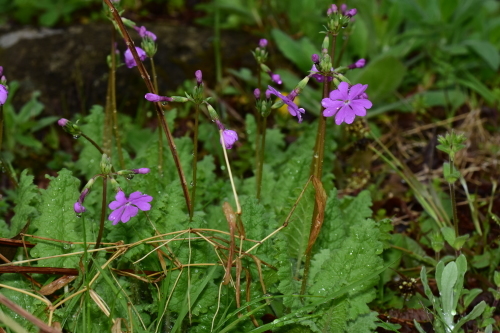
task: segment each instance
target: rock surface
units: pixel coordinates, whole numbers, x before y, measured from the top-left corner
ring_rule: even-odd
[[[110,53],[112,27],[108,24],[99,24],[73,26],[66,29],[43,29],[24,28],[15,30],[4,28],[0,29],[0,62],[9,81],[16,80],[21,83],[21,88],[13,102],[17,109],[27,101],[34,90],[41,90],[40,101],[45,104],[44,115],[54,115],[69,118],[76,112],[86,114],[91,106],[95,104],[104,105],[107,87],[108,69],[105,58]],[[186,79],[194,78],[194,72],[198,69],[203,70],[203,78],[209,87],[215,87],[215,61],[212,29],[189,26],[170,26],[160,23],[146,24],[148,30],[153,31],[158,37],[158,51],[155,57],[160,93],[175,89]],[[223,67],[237,68],[256,66],[250,52],[257,43],[258,39],[242,32],[227,32],[222,32],[221,41]],[[129,69],[123,65],[117,71],[117,100],[120,111],[131,114],[137,110],[137,104],[147,91],[136,68]],[[135,31],[129,31],[137,46],[140,46],[140,39]],[[124,40],[118,40],[118,46],[122,55],[125,48]],[[145,66],[151,74],[149,61],[145,60]]]

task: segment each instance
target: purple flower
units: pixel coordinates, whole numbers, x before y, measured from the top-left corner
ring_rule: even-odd
[[[273,82],[280,85],[282,84],[282,82],[279,74],[271,73],[273,72],[268,72],[268,74]]]
[[[268,43],[267,39],[260,39],[259,44],[259,45],[261,48],[265,48],[266,47]]]
[[[80,201],[77,201],[74,205],[74,209],[75,213],[80,214],[86,211],[85,207],[83,205]]]
[[[125,63],[128,68],[131,68],[136,66],[137,65],[130,50],[131,49],[127,49],[124,54],[125,59]],[[143,61],[145,60],[147,56],[145,51],[139,47],[135,47],[136,50],[138,54],[140,60]]]
[[[64,118],[62,118],[57,121],[59,122],[57,122],[59,126],[63,127],[70,121]]]
[[[4,103],[6,102],[8,95],[8,91],[6,87],[4,85],[0,84],[0,105],[6,104]]]
[[[0,66],[0,76],[2,76],[3,72],[3,66]]]
[[[123,191],[119,191],[115,197],[116,200],[111,202],[108,207],[114,211],[109,215],[108,219],[113,222],[113,225],[116,225],[119,221],[125,223],[129,221],[131,217],[136,216],[139,210],[146,211],[150,210],[152,206],[148,203],[153,200],[153,197],[142,193],[138,191],[131,193],[128,199]]]
[[[271,86],[267,86],[271,94],[273,94],[283,100],[284,103],[288,106],[288,110],[289,112],[292,116],[296,116],[298,118],[298,122],[300,123],[302,122],[302,118],[301,113],[305,113],[305,111],[303,108],[299,108],[293,101],[293,99],[285,96],[281,94],[281,93]]]
[[[352,17],[356,15],[357,13],[357,9],[354,8],[349,10],[345,13],[345,16],[350,17]]]
[[[227,149],[231,149],[236,141],[238,140],[238,136],[236,132],[232,130],[228,130],[226,129],[224,130],[223,130],[221,139],[220,140],[221,144],[224,144],[226,148]],[[222,140],[223,138],[224,142]]]
[[[140,37],[143,38],[149,38],[154,41],[156,41],[157,38],[155,34],[149,31],[143,26],[139,27],[135,26],[134,29],[138,32]]]
[[[141,168],[137,169],[132,169],[132,171],[136,174],[146,174],[150,172],[150,169],[148,168]]]
[[[349,84],[345,82],[341,82],[336,90],[331,91],[328,98],[324,98],[321,103],[324,108],[323,115],[326,117],[330,117],[335,116],[335,121],[338,126],[343,122],[350,124],[354,121],[355,116],[366,116],[366,110],[372,107],[372,102],[365,98],[361,98],[369,85],[356,84],[349,88]]]
[[[202,72],[201,70],[197,70],[195,73],[195,77],[198,84],[201,84],[202,82]]]
[[[355,63],[348,66],[349,69],[360,68],[364,67],[366,63],[366,60],[364,59],[359,59],[359,60],[355,62]]]
[[[170,97],[157,95],[158,94],[148,93],[145,95],[145,99],[146,99],[151,102],[164,102],[162,101],[170,102],[174,100]]]
[[[255,98],[258,99],[260,99],[260,90],[257,88],[256,88],[253,93]]]

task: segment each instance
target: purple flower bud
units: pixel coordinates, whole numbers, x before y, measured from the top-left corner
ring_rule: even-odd
[[[81,202],[80,203],[79,201],[74,204],[74,209],[75,213],[80,214],[86,211],[85,207],[83,206]]]
[[[315,64],[319,63],[320,59],[318,54],[313,54],[311,57],[312,62]]]
[[[62,119],[59,119],[57,123],[58,123],[59,126],[64,127],[68,122],[68,120],[64,118],[60,118]]]
[[[0,105],[6,104],[4,103],[6,102],[8,95],[8,91],[6,87],[4,85],[0,84]]]
[[[164,96],[160,96],[156,94],[151,93],[147,93],[144,98],[151,102],[164,102],[162,101],[171,102],[173,99],[170,97]]]
[[[132,171],[136,174],[146,174],[150,172],[150,169],[148,168],[141,168],[137,169],[132,169]]]
[[[0,66],[0,76],[2,76],[3,72],[3,66]]]
[[[198,84],[201,84],[202,82],[202,72],[201,70],[197,70],[195,73],[196,80]]]
[[[268,98],[268,101],[271,97],[272,91],[268,89],[267,89],[265,93],[266,97],[267,100]]]
[[[269,76],[270,76],[272,81],[277,84],[282,84],[282,82],[279,74],[271,73],[273,72],[268,72]]]
[[[334,4],[332,4],[330,8],[332,12],[333,13],[337,13],[338,11],[338,7]]]
[[[144,26],[138,27],[137,26],[133,28],[138,32],[140,37],[143,38],[149,38],[154,41],[156,41],[157,38],[155,34],[147,30]]]
[[[267,39],[261,39],[259,42],[259,46],[262,48],[265,48],[266,47],[268,43]]]
[[[222,134],[221,143],[225,145],[226,149],[231,149],[236,141],[238,140],[238,136],[236,132],[232,130],[224,130]],[[224,142],[222,142],[222,138],[223,138]]]
[[[130,50],[128,49],[127,49],[124,54],[125,59],[125,63],[128,68],[131,68],[137,66],[137,65],[133,56]],[[145,60],[147,56],[145,51],[139,47],[135,47],[136,50],[138,54],[140,60],[143,61]]]
[[[333,9],[329,8],[327,10],[327,16],[330,16],[332,14],[332,10]]]
[[[254,95],[256,99],[260,99],[260,90],[257,88],[256,88],[253,93],[254,93]]]
[[[347,10],[347,6],[346,4],[342,4],[340,8],[343,15],[345,15],[345,14]]]
[[[349,69],[359,68],[363,68],[365,66],[366,62],[366,60],[364,59],[359,59],[359,60],[355,62],[355,63],[348,66]]]
[[[354,8],[349,10],[345,13],[345,16],[350,17],[352,17],[356,15],[357,13],[357,9]]]

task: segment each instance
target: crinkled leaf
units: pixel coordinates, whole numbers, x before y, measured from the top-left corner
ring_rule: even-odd
[[[73,209],[73,203],[79,198],[79,185],[80,181],[74,177],[70,171],[63,169],[59,173],[57,178],[51,177],[47,177],[51,180],[49,187],[42,193],[40,205],[39,206],[40,216],[33,220],[32,226],[37,228],[35,235],[42,237],[59,240],[79,242],[83,241],[83,234],[82,223],[84,223],[84,219],[78,218]],[[71,252],[69,250],[83,250],[83,245],[77,245],[71,247],[66,244],[37,239],[32,239],[31,241],[38,244],[31,250],[31,255],[36,258],[58,255]],[[79,257],[75,256],[69,256],[38,261],[39,266],[46,267],[54,266],[55,267],[76,268],[78,263]],[[87,241],[92,241],[89,237]]]
[[[38,187],[33,184],[34,177],[28,174],[28,170],[24,170],[21,174],[20,179],[19,186],[17,190],[17,195],[14,201],[15,204],[14,209],[15,214],[11,221],[10,232],[8,237],[10,238],[18,234],[21,229],[25,226],[30,219],[34,218],[37,214],[36,204],[38,203],[39,197]]]

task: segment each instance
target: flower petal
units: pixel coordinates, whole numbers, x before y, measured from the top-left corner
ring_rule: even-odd
[[[323,112],[323,116],[326,117],[331,117],[333,116],[338,112],[339,108],[326,108]]]
[[[361,107],[367,109],[371,108],[372,106],[372,102],[367,99],[357,99],[353,100],[349,103],[354,107]]]
[[[128,200],[126,197],[124,192],[123,191],[119,191],[116,195],[115,198],[116,200],[111,202],[108,206],[110,209],[114,210],[122,206],[128,202]]]
[[[349,99],[351,99],[351,100],[356,98],[361,94],[367,89],[368,85],[357,84],[353,86],[352,86],[349,91]]]
[[[347,110],[345,115],[344,122],[348,124],[352,124],[354,120],[356,115],[354,111],[352,110],[351,106],[347,106],[348,110]]]
[[[328,98],[324,98],[321,103],[324,108],[339,108],[343,106],[344,105],[344,101],[336,100],[332,100]]]
[[[340,125],[345,119],[348,112],[350,112],[350,108],[346,105],[344,107],[340,108],[335,117],[335,121],[337,125]]]
[[[115,225],[121,220],[121,219],[126,206],[123,206],[115,210],[109,215],[108,220],[112,221],[114,226]]]
[[[124,211],[121,217],[121,222],[125,223],[129,221],[131,217],[132,217],[136,216],[138,212],[138,208],[132,205],[126,205],[128,206],[124,206]]]
[[[343,97],[341,98],[345,100],[348,99],[348,94],[349,84],[345,82],[341,82],[338,86],[338,89],[337,89],[342,95]]]
[[[8,96],[8,92],[7,88],[3,85],[0,84],[0,105],[6,104],[5,103],[6,101]]]

